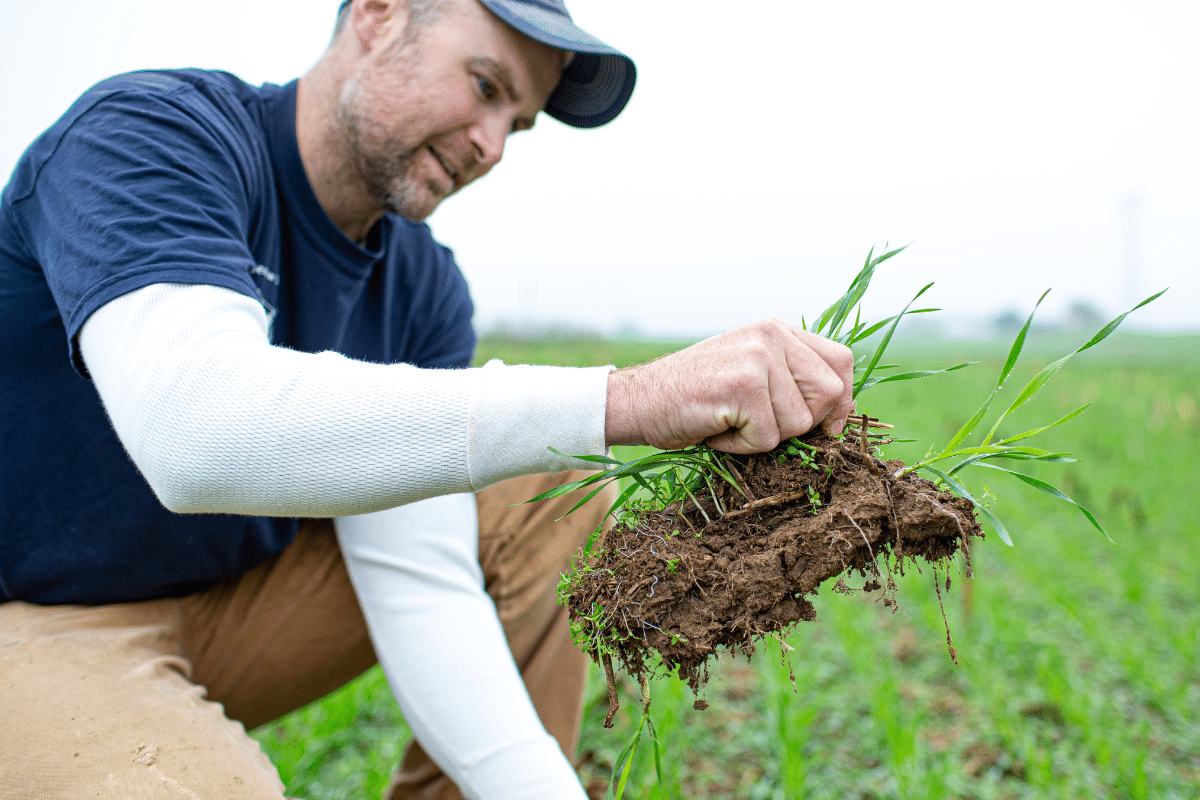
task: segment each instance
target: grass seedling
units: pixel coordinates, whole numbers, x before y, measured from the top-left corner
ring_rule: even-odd
[[[661,510],[672,504],[691,500],[709,522],[711,518],[696,495],[708,492],[720,514],[726,512],[715,491],[714,481],[723,480],[744,495],[743,491],[725,463],[726,456],[702,444],[686,448],[654,453],[625,463],[605,456],[573,456],[582,460],[607,466],[604,470],[593,474],[584,479],[558,486],[526,502],[533,502],[560,496],[586,487],[592,490],[566,513],[569,514],[591,499],[611,481],[627,478],[631,481],[609,509],[610,513],[622,512],[636,514],[643,509]],[[633,496],[640,490],[645,493],[638,499]],[[565,455],[551,447],[556,454]]]
[[[649,732],[652,744],[657,783],[661,791],[662,784],[661,750],[657,732],[650,716],[651,705],[648,675],[643,675],[641,684],[643,699],[643,711],[634,735],[618,754],[604,800],[620,800],[622,799],[644,729]]]
[[[968,466],[984,467],[1007,473],[1032,486],[1078,507],[1092,525],[1109,538],[1097,519],[1089,510],[1046,482],[1032,476],[987,462],[996,459],[1061,462],[1075,461],[1071,454],[1050,452],[1027,446],[1013,446],[1013,442],[1024,441],[1067,422],[1084,412],[1090,404],[1080,406],[1054,422],[994,441],[1000,426],[1009,416],[1032,398],[1073,356],[1094,346],[1111,334],[1129,314],[1161,296],[1165,290],[1152,295],[1111,321],[1079,348],[1046,366],[1031,379],[1007,408],[996,420],[978,445],[968,446],[966,442],[982,421],[1018,361],[1037,308],[1048,294],[1049,289],[1040,298],[1013,342],[994,388],[978,410],[958,431],[942,449],[903,469],[901,473],[923,470],[933,475],[955,493],[971,501],[990,523],[1004,542],[1011,546],[1011,537],[1001,521],[982,503],[973,496],[954,476]],[[931,465],[953,458],[962,458],[946,472]]]
[[[1027,441],[1075,418],[1087,408],[1087,404],[1048,424],[996,440],[1000,425],[1026,402],[1075,355],[1095,346],[1109,336],[1129,314],[1160,297],[1163,289],[1112,320],[1083,345],[1042,369],[1025,387],[998,418],[978,445],[967,445],[967,440],[980,424],[1018,362],[1037,308],[1049,292],[1043,293],[1010,348],[994,389],[976,413],[962,426],[946,446],[898,473],[923,471],[943,487],[973,503],[1006,544],[1012,545],[1011,536],[1001,521],[970,492],[957,476],[964,468],[974,466],[1006,472],[1029,485],[1077,506],[1093,525],[1108,537],[1094,514],[1042,479],[989,462],[1001,459],[1021,461],[1074,462],[1072,455],[1014,443]],[[610,509],[610,513],[637,513],[642,510],[661,510],[674,503],[691,500],[709,523],[712,519],[695,495],[707,491],[718,514],[728,513],[714,491],[714,481],[723,480],[746,496],[725,456],[701,443],[692,447],[660,452],[627,462],[600,456],[574,456],[606,467],[602,471],[541,494],[528,502],[559,496],[585,487],[592,490],[571,511],[594,497],[609,482],[623,478],[632,479]],[[873,352],[856,357],[853,397],[876,385],[954,372],[979,362],[967,362],[936,370],[924,370],[878,375],[896,366],[880,363],[902,319],[907,315],[933,312],[940,309],[911,307],[933,284],[923,286],[901,312],[873,324],[861,320],[861,302],[879,265],[905,250],[898,247],[875,257],[873,248],[845,293],[819,316],[810,331],[852,347],[882,332]],[[794,438],[775,456],[781,463],[791,456],[811,465],[811,456],[803,451],[810,446]],[[962,459],[946,470],[933,465],[953,458]],[[811,505],[818,508],[819,497]]]

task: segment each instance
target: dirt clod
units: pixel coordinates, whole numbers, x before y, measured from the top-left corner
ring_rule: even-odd
[[[855,592],[848,579],[867,592],[881,591],[884,605],[895,608],[895,575],[917,558],[939,569],[962,550],[969,575],[970,538],[984,536],[969,501],[938,490],[933,483],[910,473],[897,477],[903,461],[882,462],[858,435],[835,439],[817,433],[803,438],[805,457],[790,456],[784,444],[772,453],[729,458],[744,494],[722,481],[713,486],[717,501],[704,495],[661,511],[643,511],[631,515],[608,532],[589,563],[573,574],[568,606],[579,644],[601,663],[614,659],[629,673],[640,678],[660,664],[699,692],[707,678],[707,661],[721,648],[750,655],[761,636],[779,633],[817,616],[811,599],[825,581],[838,577],[833,591]]]

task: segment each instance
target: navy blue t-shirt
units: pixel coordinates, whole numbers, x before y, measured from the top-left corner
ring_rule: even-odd
[[[295,133],[295,85],[252,87],[227,74],[191,70],[127,74],[94,86],[23,155],[0,199],[0,600],[18,599],[46,604],[115,602],[184,594],[261,563],[294,540],[298,520],[224,515],[177,515],[162,506],[125,452],[75,351],[75,337],[91,312],[125,293],[156,283],[211,284],[231,289],[259,300],[270,318],[272,343],[303,352],[335,351],[360,360],[447,369],[469,365],[475,343],[467,287],[448,250],[434,241],[428,228],[388,214],[372,229],[363,247],[346,238],[320,207],[303,170]]]

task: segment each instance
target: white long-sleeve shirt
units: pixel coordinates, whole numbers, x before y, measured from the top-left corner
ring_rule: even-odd
[[[255,515],[337,517],[337,534],[379,658],[403,712],[425,749],[470,799],[585,798],[572,769],[533,711],[479,572],[472,491],[515,475],[572,468],[584,464],[548,451],[602,455],[608,367],[581,369],[490,364],[477,370],[431,370],[358,362],[334,353],[304,354],[270,345],[263,307],[244,295],[212,285],[155,284],[124,295],[100,308],[85,323],[78,338],[83,359],[122,443],[161,501],[171,510]]]

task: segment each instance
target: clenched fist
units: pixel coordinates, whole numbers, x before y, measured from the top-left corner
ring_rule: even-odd
[[[839,434],[853,408],[853,356],[847,347],[770,317],[738,328],[649,363],[611,373],[608,384],[606,420],[607,444],[648,444],[661,449],[673,449],[705,441],[713,448],[732,453],[765,452],[775,447],[781,440],[804,433],[820,424],[827,433]]]

